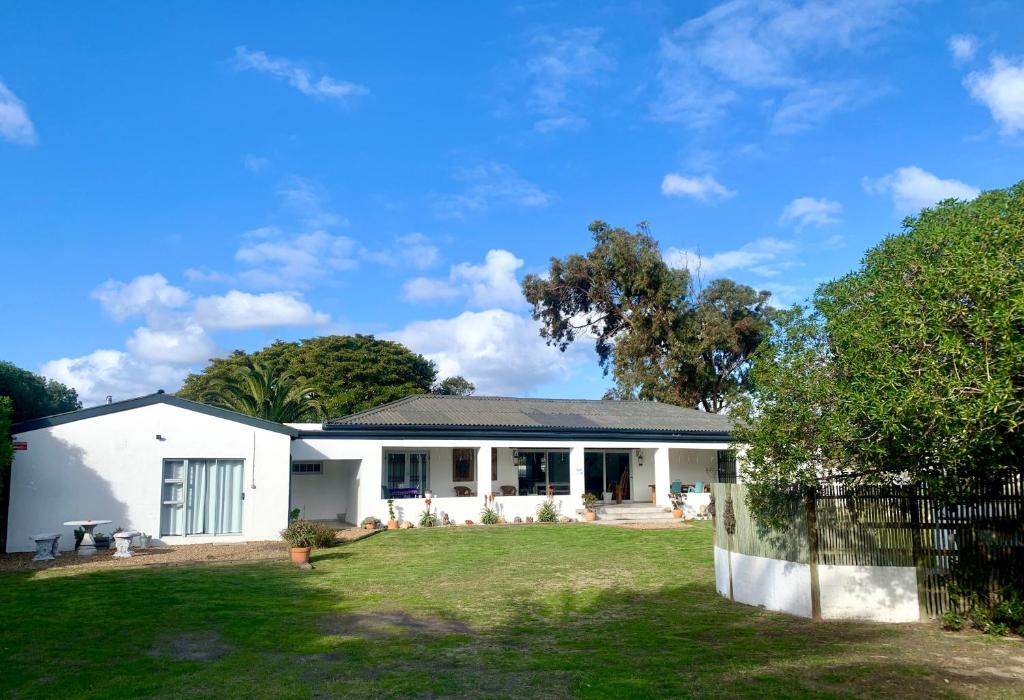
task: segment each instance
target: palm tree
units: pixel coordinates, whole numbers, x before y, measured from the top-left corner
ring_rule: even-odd
[[[303,384],[289,372],[275,372],[268,364],[251,362],[237,369],[231,377],[208,394],[206,402],[248,415],[280,423],[305,421],[318,418],[322,414],[323,408],[314,389]]]

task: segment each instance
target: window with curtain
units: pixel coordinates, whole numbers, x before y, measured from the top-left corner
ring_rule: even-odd
[[[386,450],[384,456],[384,468],[382,498],[421,496],[429,487],[429,452],[425,451],[401,450]]]
[[[161,521],[161,535],[213,535],[241,533],[243,492],[243,459],[180,459],[164,461]]]
[[[452,450],[453,464],[453,474],[452,481],[457,482],[475,481],[475,449],[469,448],[457,448]]]

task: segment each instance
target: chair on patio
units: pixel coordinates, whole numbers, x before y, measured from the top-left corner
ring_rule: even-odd
[[[690,493],[703,493],[705,489],[704,488],[704,482],[698,481],[687,491]]]
[[[683,492],[683,485],[680,480],[676,480],[671,483],[670,488],[670,494],[679,494]]]
[[[501,495],[504,496],[515,496],[518,494],[518,490],[515,486],[507,485],[503,485],[500,487]]]
[[[475,495],[470,488],[465,486],[455,486],[454,489],[456,497],[469,497]]]

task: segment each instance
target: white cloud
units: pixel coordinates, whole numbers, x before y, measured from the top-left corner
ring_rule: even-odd
[[[216,354],[216,345],[201,326],[193,323],[187,323],[179,327],[156,329],[148,327],[137,328],[126,343],[127,349],[136,357],[156,363],[185,364],[204,362]]]
[[[661,193],[666,196],[690,197],[703,202],[708,202],[714,199],[726,199],[736,195],[734,191],[730,190],[720,183],[712,176],[707,174],[702,177],[685,177],[675,173],[668,173],[664,177],[661,184]]]
[[[794,262],[785,258],[798,249],[795,243],[771,238],[761,238],[734,250],[705,255],[695,250],[672,247],[666,250],[663,257],[670,266],[677,268],[685,268],[704,277],[712,277],[736,270],[747,270],[763,276],[771,276],[786,268],[793,266]]]
[[[460,170],[454,177],[467,185],[462,193],[434,197],[434,210],[438,216],[452,218],[463,218],[467,213],[484,211],[496,205],[527,207],[539,207],[548,205],[550,196],[537,185],[523,178],[509,166],[491,161]]]
[[[533,53],[526,63],[526,70],[532,80],[532,86],[527,106],[542,117],[534,122],[534,129],[542,133],[562,129],[577,129],[587,125],[586,119],[574,113],[571,103],[570,93],[579,87],[595,83],[599,73],[610,68],[613,64],[606,47],[599,44],[604,30],[592,27],[570,29],[558,34],[536,34],[530,43]]]
[[[522,316],[499,308],[476,312],[467,311],[454,318],[413,322],[389,336],[438,363],[439,376],[462,375],[474,383],[480,395],[524,395],[543,383],[568,378],[570,371],[570,357],[547,345],[539,335],[537,324]]]
[[[448,281],[424,277],[418,277],[407,281],[403,286],[403,296],[407,301],[420,302],[455,299],[463,294],[462,290]]]
[[[955,63],[960,64],[970,62],[974,58],[977,48],[977,38],[973,35],[954,35],[949,38],[948,42],[948,46]]]
[[[290,286],[306,287],[318,279],[338,271],[350,270],[358,265],[355,241],[350,238],[321,231],[292,235],[287,235],[272,227],[249,231],[235,256],[236,260],[251,267],[237,275],[238,279],[252,285],[261,287]],[[201,274],[193,271],[194,276]]]
[[[942,179],[935,175],[916,166],[901,167],[887,175],[876,179],[865,178],[861,181],[866,192],[874,194],[883,194],[891,196],[896,212],[903,214],[915,214],[925,207],[929,207],[944,199],[953,198],[968,200],[977,196],[981,190],[955,179]]]
[[[431,268],[438,262],[440,255],[439,249],[423,233],[414,233],[397,237],[393,246],[380,249],[372,249],[364,248],[360,250],[360,256],[370,261],[389,266],[413,267],[417,269],[424,270]]]
[[[445,300],[465,296],[469,305],[475,308],[521,308],[525,303],[516,273],[525,262],[506,250],[495,249],[487,252],[483,265],[463,263],[452,266],[447,281],[420,277],[409,281],[403,288],[404,297],[410,301]]]
[[[184,290],[169,284],[164,275],[156,274],[138,276],[128,283],[112,280],[108,280],[94,290],[91,294],[115,320],[120,321],[132,316],[145,313],[149,314],[183,306],[189,299],[189,294]]]
[[[320,98],[341,99],[365,94],[370,91],[363,85],[346,81],[340,81],[327,74],[314,78],[308,69],[289,59],[271,57],[262,51],[252,51],[243,45],[235,48],[235,67],[239,70],[254,70],[272,75],[287,81],[290,85],[304,94]]]
[[[989,70],[972,72],[964,79],[964,83],[973,99],[987,107],[995,121],[999,124],[1002,133],[1011,136],[1024,131],[1024,57],[1010,58],[998,56],[992,58]]]
[[[865,104],[888,92],[886,86],[875,86],[859,81],[836,82],[808,84],[793,89],[784,96],[772,118],[772,131],[777,134],[793,134],[811,129],[821,124],[835,113],[852,110]]]
[[[300,218],[306,229],[317,229],[348,225],[348,220],[326,209],[323,203],[324,196],[319,188],[311,182],[301,177],[291,176],[277,192],[282,201],[282,205]]]
[[[182,366],[145,362],[125,352],[103,348],[84,356],[73,358],[62,358],[44,363],[39,370],[42,374],[75,388],[86,406],[104,403],[105,396],[111,395],[116,401],[153,393],[157,390],[176,391],[189,371]]]
[[[827,73],[825,56],[858,49],[874,41],[888,29],[912,0],[809,0],[804,3],[734,0],[717,5],[700,17],[688,21],[660,40],[658,77],[662,89],[651,110],[657,119],[684,123],[696,129],[719,125],[733,107],[744,103],[763,104],[765,97],[781,99],[781,116],[773,121],[776,132],[789,133],[818,124],[829,114],[864,103],[850,87],[859,84],[838,82]]]
[[[4,82],[0,80],[0,137],[12,143],[23,145],[32,145],[36,143],[37,139],[35,128],[22,101],[8,88]]]
[[[812,224],[818,227],[837,222],[838,216],[842,211],[842,205],[838,202],[824,198],[800,197],[791,201],[783,210],[779,219],[779,225],[786,225],[794,222],[799,229]]]
[[[256,173],[263,171],[270,165],[270,161],[266,158],[249,154],[244,157],[243,162],[247,170],[251,172]]]
[[[283,326],[304,326],[323,325],[329,321],[329,315],[317,312],[296,293],[288,292],[274,292],[262,294],[253,294],[232,290],[225,295],[205,297],[196,300],[194,311],[194,319],[202,328],[237,330]]]

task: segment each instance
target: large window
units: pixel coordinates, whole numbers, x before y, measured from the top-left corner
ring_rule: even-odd
[[[570,490],[569,479],[569,451],[551,451],[517,450],[514,459],[518,472],[518,495],[546,495],[550,486],[557,495],[569,494]]]
[[[429,452],[425,450],[386,450],[384,454],[384,482],[382,486],[382,498],[421,497],[429,487]]]
[[[161,523],[161,535],[193,535],[202,534],[213,535],[241,533],[243,490],[243,459],[178,459],[164,461],[163,468]]]
[[[453,466],[453,474],[452,478],[453,482],[466,482],[475,480],[475,460],[476,450],[471,448],[457,448],[452,450]]]

